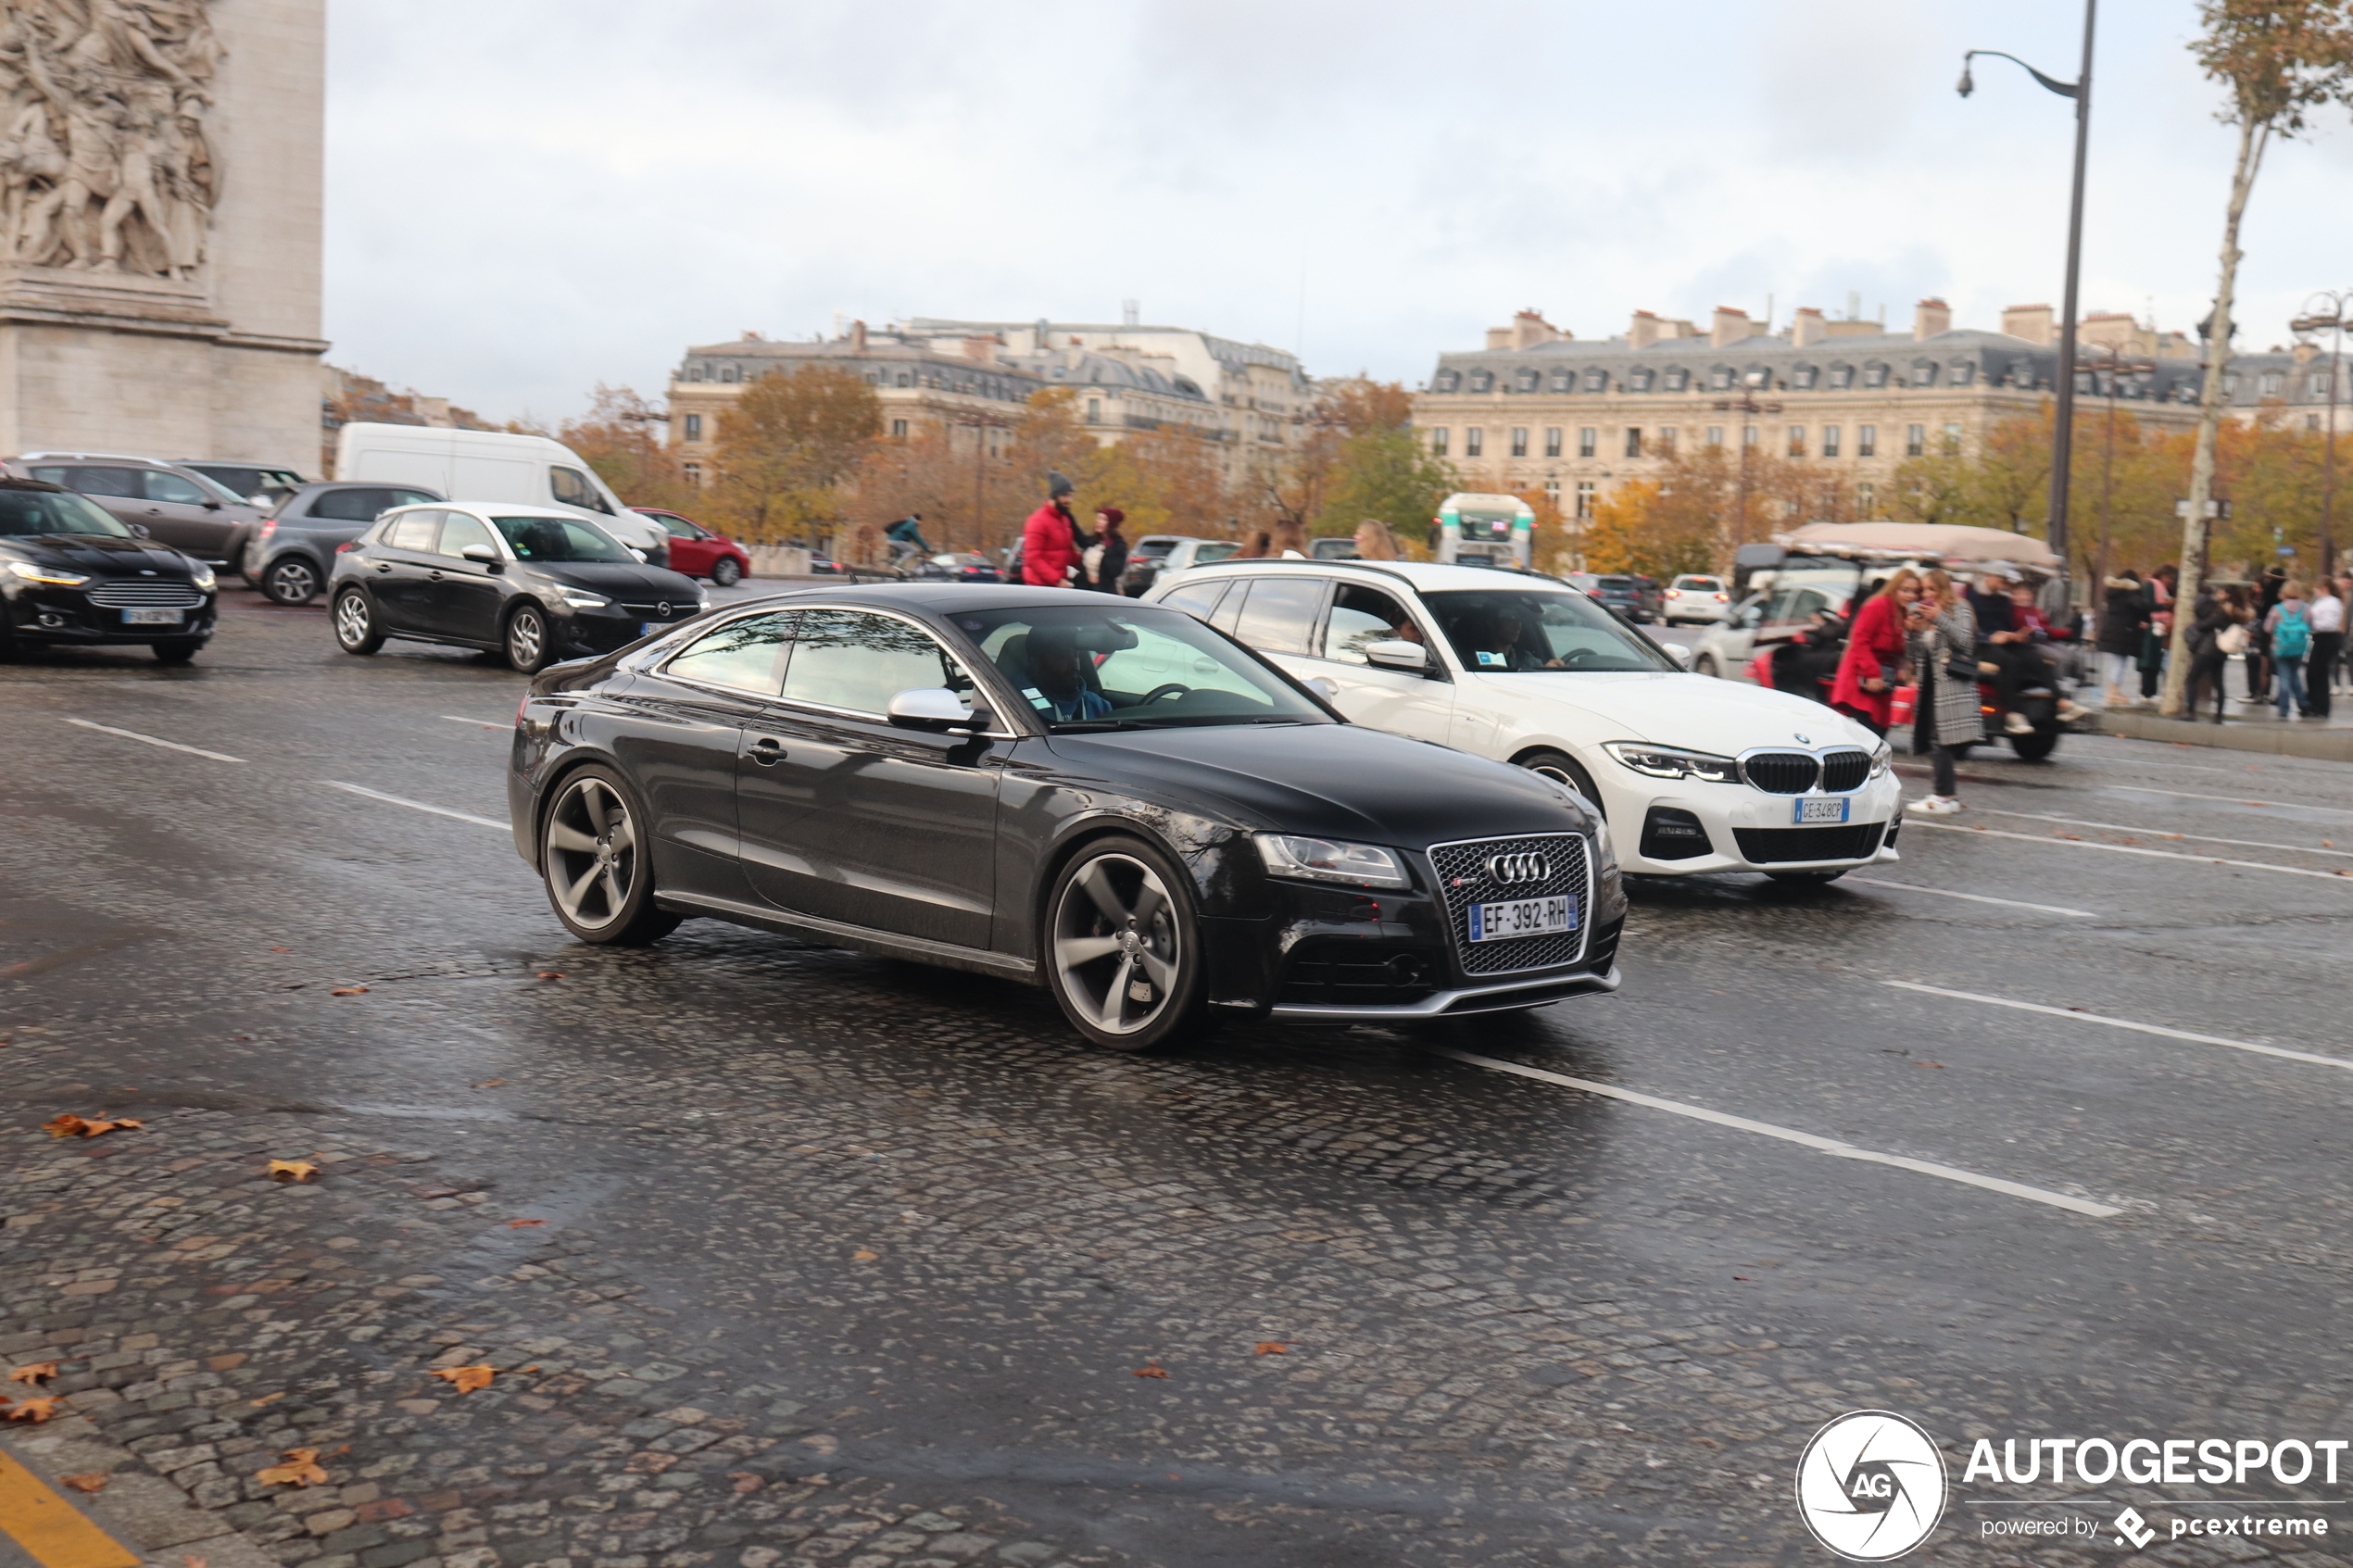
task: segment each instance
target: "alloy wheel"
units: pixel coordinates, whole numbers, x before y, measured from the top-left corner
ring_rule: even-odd
[[[535,672],[545,661],[546,629],[536,610],[526,608],[517,611],[510,619],[508,630],[507,645],[510,662],[518,671]]]
[[[306,603],[316,595],[319,587],[316,573],[308,563],[297,558],[283,560],[270,569],[267,579],[268,596],[277,603],[292,606]]]
[[[1178,1000],[1176,991],[1183,949],[1176,907],[1158,873],[1139,859],[1125,854],[1108,853],[1097,857],[1065,884],[1051,922],[1051,954],[1063,988],[1073,1006],[1106,1035],[1130,1035],[1151,1028]]]
[[[347,648],[358,648],[370,641],[372,632],[372,617],[365,599],[359,593],[346,593],[337,600],[334,612],[334,629],[339,641]]]
[[[579,925],[593,929],[613,924],[624,913],[638,871],[638,846],[634,822],[623,797],[602,779],[592,775],[574,780],[560,797],[549,817],[545,839],[544,870],[549,890],[562,910]]]

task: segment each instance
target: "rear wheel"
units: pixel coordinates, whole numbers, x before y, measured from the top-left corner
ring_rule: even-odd
[[[167,665],[183,665],[189,663],[205,645],[205,638],[181,638],[158,641],[151,646],[153,655],[158,661]]]
[[[282,557],[264,569],[257,585],[265,598],[283,606],[297,606],[307,603],[318,594],[321,584],[317,569],[308,558],[297,555]]]
[[[503,646],[508,662],[514,670],[527,674],[538,671],[550,661],[548,632],[544,611],[535,605],[524,604],[514,610],[509,618],[503,636]]]
[[[731,587],[741,580],[743,573],[739,564],[733,557],[722,556],[715,560],[711,569],[711,579],[714,585],[721,587]]]
[[[590,766],[566,778],[540,830],[540,863],[550,902],[562,923],[579,939],[598,945],[640,946],[658,940],[678,926],[681,919],[656,907],[650,860],[646,853],[644,819],[619,776],[602,766]]]
[[[372,607],[364,591],[351,586],[341,591],[335,599],[331,619],[335,637],[343,651],[355,655],[372,655],[380,649],[385,639],[374,615]]]
[[[1200,936],[1189,882],[1178,865],[1164,852],[1138,838],[1118,835],[1087,845],[1062,872],[1050,893],[1038,947],[1051,990],[1072,1025],[1096,1045],[1132,1053],[1149,1050],[1200,1030],[1206,1021]]]

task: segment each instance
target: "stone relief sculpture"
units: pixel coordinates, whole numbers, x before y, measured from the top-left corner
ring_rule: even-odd
[[[203,0],[0,0],[0,262],[187,279],[202,262],[220,174],[203,128],[221,53]]]

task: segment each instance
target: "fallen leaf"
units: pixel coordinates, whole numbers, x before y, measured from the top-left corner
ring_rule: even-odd
[[[1170,1375],[1155,1364],[1148,1364],[1145,1368],[1137,1370],[1132,1374],[1138,1377],[1165,1379]]]
[[[256,1474],[256,1480],[264,1485],[288,1485],[302,1486],[326,1483],[329,1478],[325,1470],[317,1463],[318,1449],[306,1448],[283,1451],[283,1457],[286,1463],[265,1468]]]
[[[853,1261],[878,1261],[878,1254],[871,1251],[862,1249],[852,1253]]]
[[[58,1363],[53,1361],[20,1365],[10,1371],[6,1382],[34,1385],[56,1377]]]
[[[284,1391],[281,1390],[262,1397],[250,1401],[251,1405],[258,1407],[269,1404],[286,1397]]]
[[[560,980],[566,977],[560,972],[537,972],[535,977],[542,980]]]
[[[53,1137],[81,1136],[94,1137],[110,1131],[123,1128],[137,1129],[144,1125],[140,1121],[129,1119],[86,1119],[73,1113],[63,1113],[44,1124],[44,1129]]]
[[[352,986],[332,989],[330,996],[339,997],[355,996],[368,993],[370,987],[362,986]]]
[[[26,1421],[37,1424],[49,1419],[61,1400],[59,1397],[42,1397],[17,1401],[7,1410],[6,1418],[9,1421]]]
[[[190,1555],[184,1555],[183,1560],[186,1568],[208,1568],[208,1560],[204,1557]]]
[[[483,1081],[474,1084],[470,1086],[482,1087],[503,1086],[508,1081],[502,1078],[495,1078],[490,1080]]]
[[[103,1489],[111,1478],[107,1473],[86,1473],[61,1477],[62,1484],[83,1493],[95,1493]]]
[[[286,947],[271,947],[270,951],[281,953],[291,952],[293,949]]]
[[[459,1393],[468,1393],[490,1386],[497,1369],[486,1364],[439,1369],[433,1372],[432,1375],[448,1381]]]
[[[318,1174],[318,1168],[308,1160],[288,1160],[272,1159],[269,1161],[267,1173],[274,1180],[290,1183],[308,1183],[315,1180]]]
[[[1256,1345],[1254,1353],[1259,1356],[1287,1354],[1289,1347],[1285,1342],[1261,1342]]]
[[[521,1228],[544,1225],[547,1223],[547,1220],[534,1218],[520,1218],[509,1221],[509,1228]]]
[[[763,1478],[754,1473],[728,1473],[727,1478],[732,1484],[731,1490],[739,1494],[754,1492],[760,1489],[763,1484]]]

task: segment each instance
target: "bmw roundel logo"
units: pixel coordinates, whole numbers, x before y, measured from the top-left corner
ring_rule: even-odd
[[[1485,863],[1484,869],[1491,879],[1503,884],[1544,882],[1552,876],[1552,869],[1546,856],[1536,852],[1492,855]]]
[[[1876,1562],[1900,1558],[1926,1540],[1939,1524],[1948,1501],[1948,1481],[1942,1454],[1924,1429],[1906,1417],[1883,1411],[1859,1411],[1837,1417],[1817,1432],[1801,1455],[1796,1478],[1796,1500],[1806,1526],[1825,1548],[1848,1561]]]
[[[1803,734],[1793,734],[1793,739],[1800,744],[1811,745],[1810,737]]]

